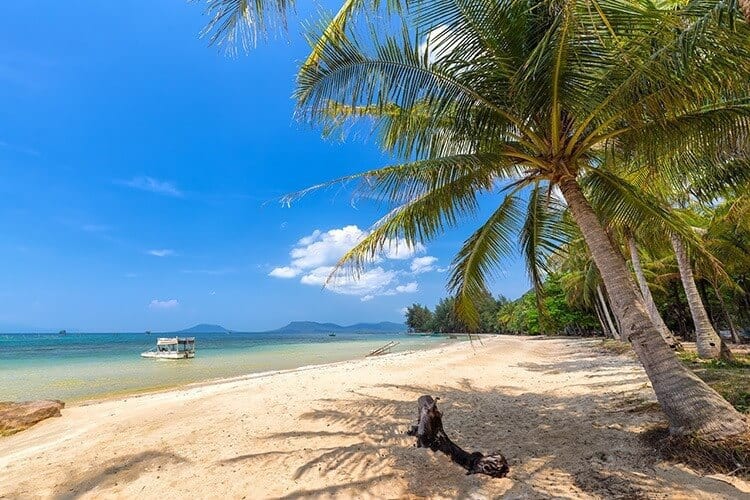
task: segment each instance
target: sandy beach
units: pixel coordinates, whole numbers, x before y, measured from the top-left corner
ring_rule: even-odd
[[[594,498],[737,498],[750,494],[749,484],[726,476],[703,477],[685,467],[661,462],[639,442],[638,431],[662,420],[642,369],[633,358],[600,353],[594,340],[495,337],[478,342],[448,345],[437,349],[386,356],[69,407],[60,418],[47,420],[28,430],[0,440],[0,498],[181,498],[296,498],[303,497],[382,498],[427,497]],[[424,393],[440,397],[446,430],[458,444],[469,450],[502,451],[510,462],[511,474],[504,479],[468,475],[445,456],[414,447],[414,439],[403,434],[416,418],[416,398]]]

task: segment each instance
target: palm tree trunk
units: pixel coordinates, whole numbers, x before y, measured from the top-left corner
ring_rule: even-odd
[[[750,24],[750,0],[739,0],[739,4],[744,16],[746,22]]]
[[[643,270],[635,239],[632,234],[627,234],[627,240],[631,261],[638,284],[649,316],[667,344],[674,349],[679,351],[683,350],[682,346],[669,329],[664,322],[651,293],[647,282]]]
[[[727,324],[731,334],[732,340],[735,344],[741,343],[741,339],[739,335],[733,320],[726,306],[726,304],[721,294],[721,291],[718,285],[714,284],[713,283],[713,287],[719,302],[720,307],[727,321]]]
[[[569,176],[560,180],[559,185],[573,217],[582,233],[601,275],[613,306],[620,311],[625,329],[622,333],[631,343],[650,380],[658,400],[670,423],[670,431],[674,434],[691,434],[719,440],[736,436],[746,431],[747,426],[742,416],[725,400],[683,365],[662,338],[650,319],[645,306],[636,289],[624,259],[609,241],[605,231],[574,177]]]
[[[597,284],[597,295],[602,309],[608,325],[614,339],[620,341],[622,340],[622,338],[617,327],[615,326],[611,316],[607,302],[602,292],[601,287]]]
[[[721,355],[721,341],[711,323],[700,296],[693,274],[692,269],[684,244],[680,238],[673,235],[671,239],[676,258],[681,279],[695,328],[697,353],[699,357],[707,359],[719,359]]]
[[[605,323],[599,304],[598,303],[594,305],[594,309],[596,313],[598,321],[599,321],[603,334],[606,338],[610,338],[610,337],[614,338],[610,329]]]

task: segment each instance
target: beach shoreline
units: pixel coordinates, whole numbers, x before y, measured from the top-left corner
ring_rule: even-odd
[[[325,362],[317,364],[309,364],[293,368],[250,372],[240,375],[227,377],[211,378],[199,381],[170,385],[162,387],[120,391],[104,394],[100,397],[84,399],[74,399],[65,403],[68,408],[79,406],[89,406],[94,404],[116,400],[121,400],[191,389],[261,378],[282,374],[300,372],[327,367],[333,367],[350,363],[356,363],[368,358],[359,357],[340,361]],[[423,348],[394,352],[380,355],[377,357],[393,357],[412,354],[418,352],[434,350],[457,344],[445,342]],[[498,335],[482,334],[482,339]]]
[[[632,357],[602,354],[596,340],[497,336],[477,342],[449,344],[433,349],[355,360],[97,402],[65,408],[61,418],[46,420],[19,434],[0,439],[0,498],[43,498],[202,497],[294,498],[305,497],[373,498],[418,497],[560,497],[590,498],[656,495],[691,498],[735,498],[750,491],[748,483],[731,477],[703,477],[682,466],[660,462],[639,438],[641,430],[664,422],[661,413],[652,409],[654,398],[642,369]],[[468,475],[446,457],[417,447],[404,431],[416,421],[416,398],[424,393],[439,397],[445,427],[451,438],[467,450],[502,451],[510,462],[511,472],[505,479]]]

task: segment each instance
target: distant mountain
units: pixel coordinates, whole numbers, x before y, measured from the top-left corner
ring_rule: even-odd
[[[207,324],[199,324],[192,327],[176,332],[177,333],[193,334],[202,333],[226,333],[230,331],[219,325]]]
[[[322,323],[307,321],[294,321],[281,328],[272,331],[282,333],[309,333],[322,332],[345,333],[397,333],[406,331],[406,326],[402,324],[390,322],[370,323],[359,323],[347,326],[343,326],[332,323]]]

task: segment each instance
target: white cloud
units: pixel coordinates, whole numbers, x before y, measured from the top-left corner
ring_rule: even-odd
[[[287,266],[279,267],[273,269],[269,274],[269,276],[280,278],[288,279],[289,278],[293,278],[297,276],[301,273],[301,269],[297,269]]]
[[[405,260],[412,258],[415,254],[424,252],[425,248],[422,244],[418,243],[414,246],[409,246],[405,239],[399,239],[391,242],[385,250],[385,255],[388,259]]]
[[[408,311],[408,307],[403,307],[399,309],[397,309],[397,313],[398,312],[405,316],[406,315]]]
[[[351,224],[340,229],[333,229],[324,233],[316,229],[312,234],[299,240],[296,247],[289,253],[292,258],[292,266],[299,269],[309,269],[321,266],[331,265],[338,261],[345,253],[361,241],[368,233]]]
[[[372,295],[382,295],[384,290],[395,281],[397,272],[377,267],[361,273],[357,276],[350,275],[343,272],[334,276],[329,279],[334,268],[333,266],[323,266],[311,270],[303,276],[300,281],[303,284],[315,286],[325,286],[329,290],[339,294],[363,296]]]
[[[448,58],[457,50],[458,46],[457,38],[454,32],[447,25],[439,25],[430,30],[424,40],[420,43],[419,48],[420,53],[427,54],[429,61],[432,63]]]
[[[428,272],[434,270],[434,265],[438,259],[432,256],[426,256],[422,257],[418,257],[413,259],[411,263],[410,268],[413,273],[418,274]]]
[[[158,180],[154,178],[146,176],[141,176],[125,181],[117,181],[117,183],[131,188],[174,197],[182,197],[183,193],[172,183]]]
[[[369,234],[355,225],[351,225],[326,231],[316,230],[311,234],[299,239],[290,252],[290,261],[288,265],[276,267],[270,271],[269,276],[284,279],[300,277],[300,284],[324,287],[334,293],[359,296],[362,301],[368,301],[383,295],[395,295],[399,293],[414,293],[418,288],[416,281],[401,285],[398,278],[407,270],[391,269],[400,262],[411,259],[418,253],[426,251],[423,245],[408,246],[406,240],[399,238],[386,242],[381,255],[375,256],[372,263],[378,266],[362,272],[355,276],[343,271],[329,280],[337,262],[352,248]]]
[[[163,300],[154,299],[150,302],[149,307],[151,309],[158,310],[162,310],[173,309],[179,306],[179,301],[175,299]]]
[[[174,251],[170,249],[153,249],[146,252],[150,255],[158,257],[164,257],[176,255]]]
[[[396,292],[399,293],[414,293],[418,291],[418,283],[416,282],[411,282],[404,285],[400,285],[395,288]]]
[[[311,235],[304,237],[299,240],[297,244],[300,246],[305,246],[309,245],[315,241],[321,233],[321,231],[317,229],[316,228]],[[348,226],[344,228],[342,229],[345,229],[348,227],[352,227],[352,226]]]

